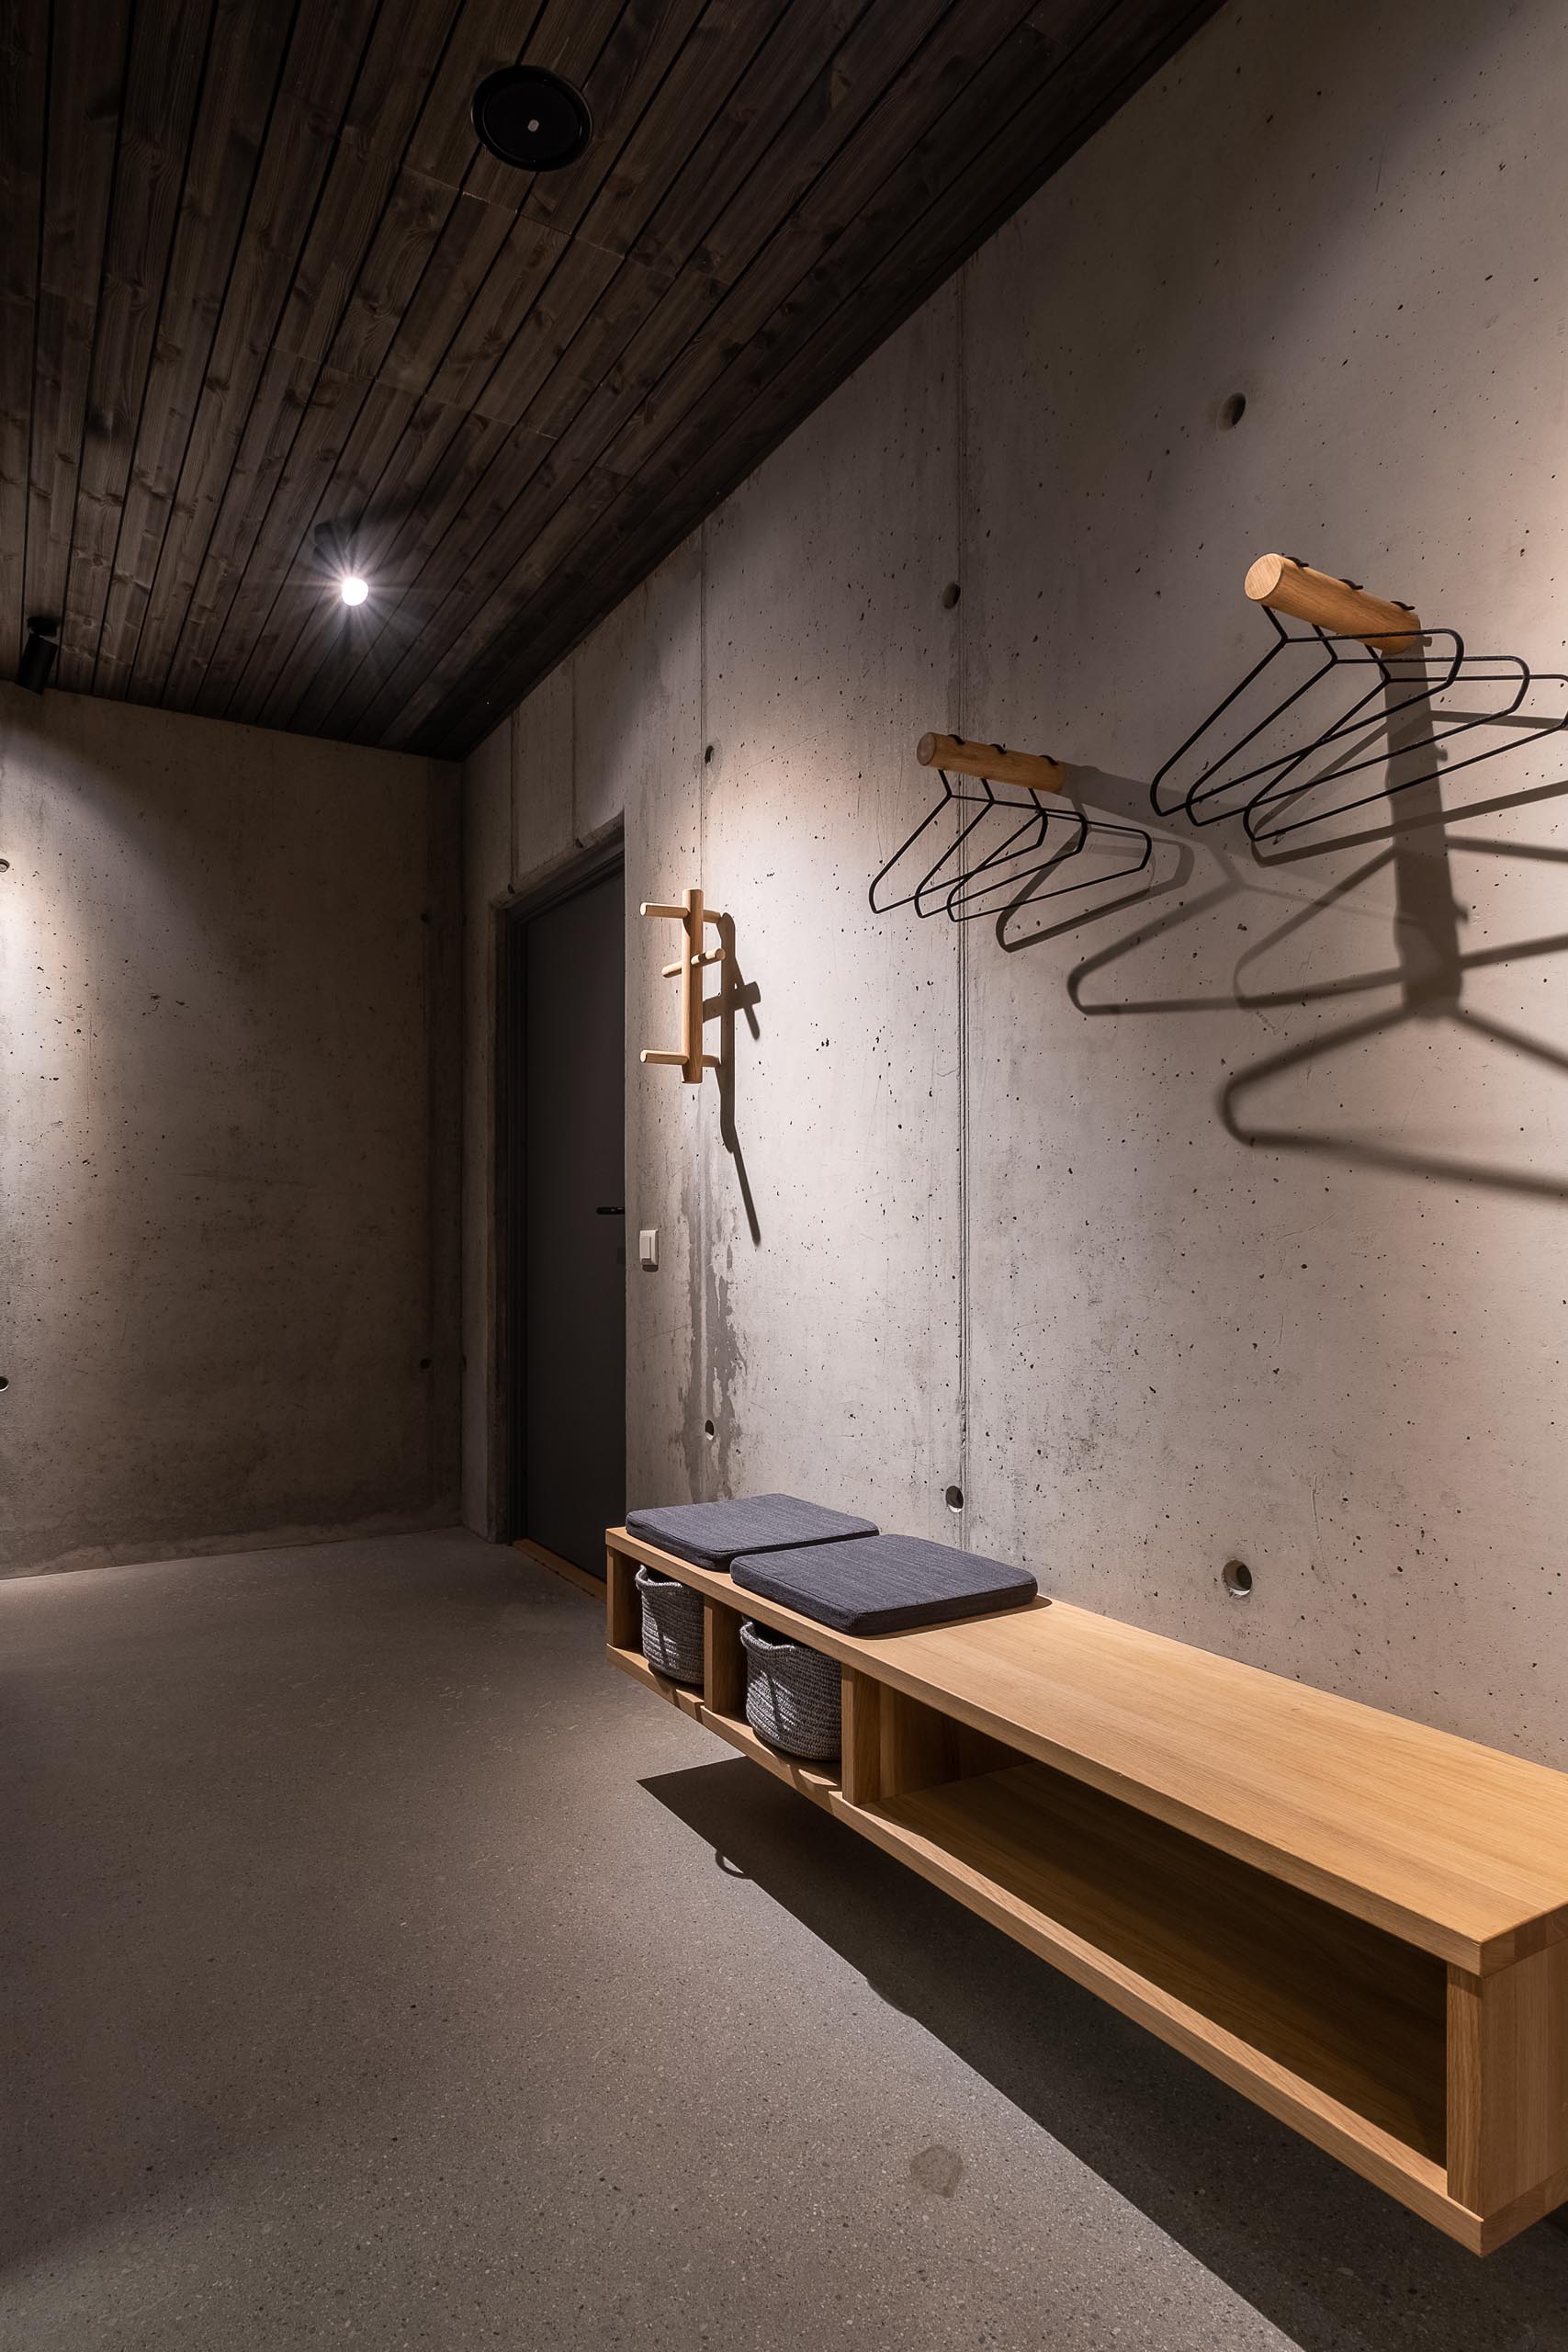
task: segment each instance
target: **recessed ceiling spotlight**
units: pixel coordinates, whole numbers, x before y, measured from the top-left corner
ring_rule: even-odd
[[[472,126],[484,147],[504,163],[533,173],[558,170],[576,161],[587,149],[592,134],[592,119],[586,98],[573,85],[546,69],[517,63],[491,74],[478,86],[471,107]]]
[[[342,601],[345,606],[357,606],[365,603],[369,593],[367,581],[355,575],[350,574],[343,577],[340,582],[340,594]]]

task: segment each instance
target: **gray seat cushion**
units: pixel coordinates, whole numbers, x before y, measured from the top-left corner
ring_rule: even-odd
[[[1026,1604],[1037,1596],[1036,1579],[1027,1572],[931,1541],[882,1533],[851,1544],[811,1545],[773,1555],[745,1555],[733,1559],[734,1583],[841,1631],[860,1634],[880,1634],[992,1612]]]
[[[662,1507],[628,1512],[626,1523],[628,1532],[699,1566],[723,1572],[739,1554],[769,1554],[790,1546],[809,1545],[830,1549],[839,1541],[874,1537],[877,1532],[874,1522],[787,1495],[775,1493],[729,1500]]]

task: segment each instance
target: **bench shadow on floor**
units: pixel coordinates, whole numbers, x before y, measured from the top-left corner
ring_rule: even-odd
[[[1553,2352],[1568,2346],[1568,2233],[1543,2224],[1482,2262],[861,1838],[740,1758],[650,1777],[641,1785],[712,1849],[716,1868],[755,1883],[1058,2143],[1308,2352]]]

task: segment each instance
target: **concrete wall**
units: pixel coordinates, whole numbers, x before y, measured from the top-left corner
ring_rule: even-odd
[[[629,1274],[631,1494],[645,1501],[784,1486],[1032,1565],[1051,1591],[1555,1762],[1568,1762],[1562,1254],[1568,1231],[1568,853],[1560,749],[1521,728],[1506,765],[1449,775],[1447,823],[1417,792],[1257,856],[1237,823],[1164,827],[1138,880],[962,925],[867,911],[866,883],[931,798],[910,747],[929,726],[1058,752],[1100,811],[1145,810],[1154,770],[1270,641],[1239,584],[1252,556],[1282,548],[1417,603],[1424,616],[1548,668],[1564,662],[1567,163],[1554,116],[1568,69],[1568,19],[1542,0],[1486,12],[1437,0],[1415,41],[1389,0],[1246,1],[1222,15],[491,739],[468,773],[471,917],[624,815],[630,902],[701,883],[732,915],[757,1029],[736,1021],[732,1098],[628,1067],[628,1223],[661,1228],[661,1271]],[[489,1221],[471,1184],[467,1238],[468,1515],[490,1525]],[[469,1170],[486,1159],[488,925],[468,930]],[[658,1041],[672,1018],[658,941],[631,917],[628,1036]],[[1255,1571],[1250,1601],[1227,1600],[1218,1573],[1233,1555]]]
[[[6,1096],[0,1148],[5,1391],[0,1394],[0,1567],[16,1572],[446,1519],[456,1510],[458,821],[456,773],[419,761],[52,692],[42,698],[0,688],[0,990]]]

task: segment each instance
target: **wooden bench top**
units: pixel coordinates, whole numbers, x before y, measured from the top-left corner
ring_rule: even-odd
[[[1568,1775],[1063,1602],[1041,1600],[1022,1611],[873,1638],[846,1636],[616,1530],[610,1544],[1041,1759],[1476,1974],[1485,1974],[1568,1936]]]

